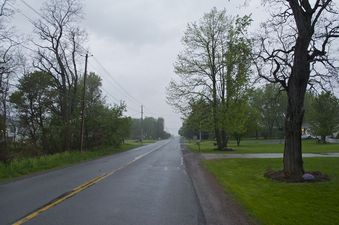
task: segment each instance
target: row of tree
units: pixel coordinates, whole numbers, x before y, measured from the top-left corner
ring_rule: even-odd
[[[338,59],[332,54],[333,48],[332,44],[334,39],[339,37],[339,24],[338,9],[333,0],[319,0],[315,1],[303,0],[284,1],[274,0],[264,2],[268,7],[271,17],[268,21],[262,24],[258,32],[250,37],[247,32],[252,19],[248,16],[240,17],[233,17],[227,16],[225,10],[219,11],[214,8],[199,21],[188,24],[187,28],[182,40],[184,49],[178,56],[175,65],[175,71],[179,78],[170,82],[168,89],[168,102],[184,115],[186,125],[192,120],[200,120],[195,126],[203,126],[204,121],[196,118],[208,115],[219,150],[227,149],[228,139],[232,132],[235,137],[245,129],[243,125],[251,113],[251,117],[261,117],[260,113],[250,109],[260,98],[253,97],[250,93],[252,88],[260,86],[259,81],[264,81],[278,85],[279,90],[285,93],[281,96],[286,99],[284,104],[272,106],[269,101],[259,105],[266,108],[267,117],[273,116],[280,107],[286,107],[282,115],[283,125],[280,119],[264,121],[268,136],[272,135],[274,126],[283,128],[285,141],[283,174],[288,179],[300,179],[304,172],[302,156],[302,126],[305,114],[305,98],[308,86],[314,89],[320,88],[330,90],[334,79],[338,79],[338,67],[334,66]],[[195,108],[202,108],[201,113]],[[264,95],[259,91],[258,95]],[[255,123],[257,127],[261,123]],[[211,112],[206,114],[206,110]]]
[[[123,103],[111,106],[106,103],[101,91],[101,79],[99,75],[91,73],[87,76],[85,88],[84,85],[84,64],[86,52],[83,46],[86,40],[86,33],[79,25],[83,15],[81,2],[77,0],[47,0],[39,12],[40,18],[32,22],[34,28],[32,40],[22,41],[16,36],[10,24],[10,18],[14,13],[13,9],[15,3],[10,0],[5,0],[0,3],[0,130],[0,161],[6,161],[18,156],[27,155],[47,154],[63,151],[80,149],[82,117],[86,118],[83,135],[85,149],[106,145],[117,146],[130,136],[131,126],[135,124],[132,119],[123,115],[127,106]],[[152,128],[148,134],[148,128],[144,127],[148,138],[164,138],[169,135],[161,129],[154,134]],[[159,126],[164,126],[164,119],[158,119]],[[147,125],[148,118],[143,122]],[[85,110],[83,115],[83,104]]]
[[[145,139],[152,140],[166,139],[170,137],[170,134],[165,131],[164,119],[160,118],[156,119],[152,117],[147,117],[143,119],[137,119],[133,118],[132,120],[130,136],[131,139],[141,140]]]
[[[81,94],[84,88],[83,83],[83,78],[81,77],[76,87],[77,89],[76,95],[73,100],[76,102],[71,119],[67,124],[67,134],[65,134],[65,126],[60,108],[60,96],[55,84],[49,75],[41,71],[36,71],[23,75],[18,81],[17,89],[9,96],[9,104],[11,107],[11,116],[6,125],[3,129],[10,128],[12,135],[7,134],[2,140],[2,153],[8,153],[3,156],[2,160],[8,160],[15,151],[24,151],[28,148],[34,149],[34,152],[26,152],[25,155],[36,154],[53,153],[67,150],[80,149],[81,105],[82,99]],[[129,117],[122,116],[125,109],[125,105],[107,106],[101,92],[101,78],[92,72],[87,77],[87,81],[84,100],[86,108],[84,115],[85,119],[84,136],[84,145],[85,149],[106,145],[113,146],[117,146],[123,143],[124,139],[129,137],[131,121]],[[66,139],[67,141],[67,149],[65,144]],[[67,139],[65,135],[70,135]],[[11,150],[13,152],[4,152],[7,151]]]
[[[233,108],[231,121],[228,122],[228,135],[237,140],[238,146],[242,137],[257,138],[284,138],[284,122],[286,111],[287,101],[287,97],[285,93],[280,91],[279,86],[272,84],[268,84],[262,87],[253,89],[248,91],[248,96],[241,106],[237,108]],[[305,116],[303,129],[310,129],[308,135],[312,137],[319,137],[324,144],[326,136],[331,136],[339,132],[339,99],[329,92],[323,92],[319,94],[311,92],[307,92],[305,99]],[[202,98],[191,104],[191,109],[188,115],[184,120],[183,125],[179,131],[180,135],[190,139],[194,138],[211,139],[215,139],[213,128],[212,112],[210,103]]]

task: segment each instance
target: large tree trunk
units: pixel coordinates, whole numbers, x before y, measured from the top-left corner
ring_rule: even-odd
[[[284,167],[283,171],[286,177],[293,179],[301,179],[304,172],[302,154],[302,143],[301,141],[302,125],[304,113],[304,99],[310,73],[310,64],[308,60],[308,56],[307,49],[309,44],[310,38],[300,37],[300,35],[297,39],[295,50],[295,57],[287,91],[288,99],[287,112],[285,120],[285,138],[284,157],[283,161]]]
[[[217,89],[216,84],[216,80],[215,74],[214,76],[212,79],[213,88],[212,91],[212,108],[213,120],[215,136],[218,150],[222,150],[223,149],[222,140],[220,129],[220,126],[218,118],[218,112],[219,114],[218,108]],[[212,74],[214,74],[216,73],[212,72]]]
[[[226,149],[227,148],[228,140],[227,134],[224,128],[222,128],[221,131],[221,138],[222,150]]]
[[[301,111],[300,107],[293,104],[294,101],[289,100],[288,105],[287,113],[285,121],[285,138],[284,157],[283,161],[284,167],[284,172],[285,176],[294,179],[298,179],[302,176],[304,172],[302,156],[301,130],[303,118],[303,111]],[[298,97],[291,97],[298,101]]]
[[[63,85],[61,93],[62,93],[62,101],[61,106],[62,106],[61,110],[62,116],[62,129],[63,147],[62,145],[63,151],[71,150],[70,149],[70,142],[71,138],[70,125],[69,104],[68,97],[69,96],[67,91],[66,84]]]
[[[223,146],[222,147],[221,135],[219,123],[217,113],[217,104],[216,100],[214,100],[213,105],[213,115],[214,131],[218,150],[222,150]]]
[[[8,117],[7,112],[7,92],[8,90],[6,86],[7,91],[6,89],[5,92],[3,96],[3,103],[2,101],[3,107],[3,125],[4,129],[3,132],[3,136],[4,146],[6,150],[7,148],[7,140],[8,142],[7,133],[7,115]],[[7,83],[8,85],[8,80]]]

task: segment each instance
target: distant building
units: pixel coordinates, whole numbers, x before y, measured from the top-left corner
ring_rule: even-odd
[[[19,121],[15,120],[11,118],[10,117],[7,121],[6,136],[7,141],[12,142],[14,142],[18,140],[19,139],[17,138],[22,139],[22,136],[18,133]]]
[[[303,123],[302,126],[302,130],[301,128],[302,134],[302,138],[314,138],[316,137],[312,134],[311,129],[311,125],[308,123]]]

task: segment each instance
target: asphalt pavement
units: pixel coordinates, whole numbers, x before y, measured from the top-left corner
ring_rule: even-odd
[[[8,183],[0,185],[0,224],[28,224],[61,225],[65,224],[80,225],[103,225],[107,224],[118,225],[191,225],[205,224],[205,220],[191,180],[186,171],[178,138],[173,138],[110,156],[69,167],[21,179]]]

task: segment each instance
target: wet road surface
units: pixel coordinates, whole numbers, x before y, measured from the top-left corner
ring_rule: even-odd
[[[162,141],[125,152],[66,168],[22,179],[9,183],[0,185],[0,224],[54,224],[59,225],[63,224],[102,225],[108,224],[121,225],[128,224],[149,225],[156,224],[191,225],[204,224],[204,219],[193,187],[190,179],[186,172],[178,139],[173,139]]]

